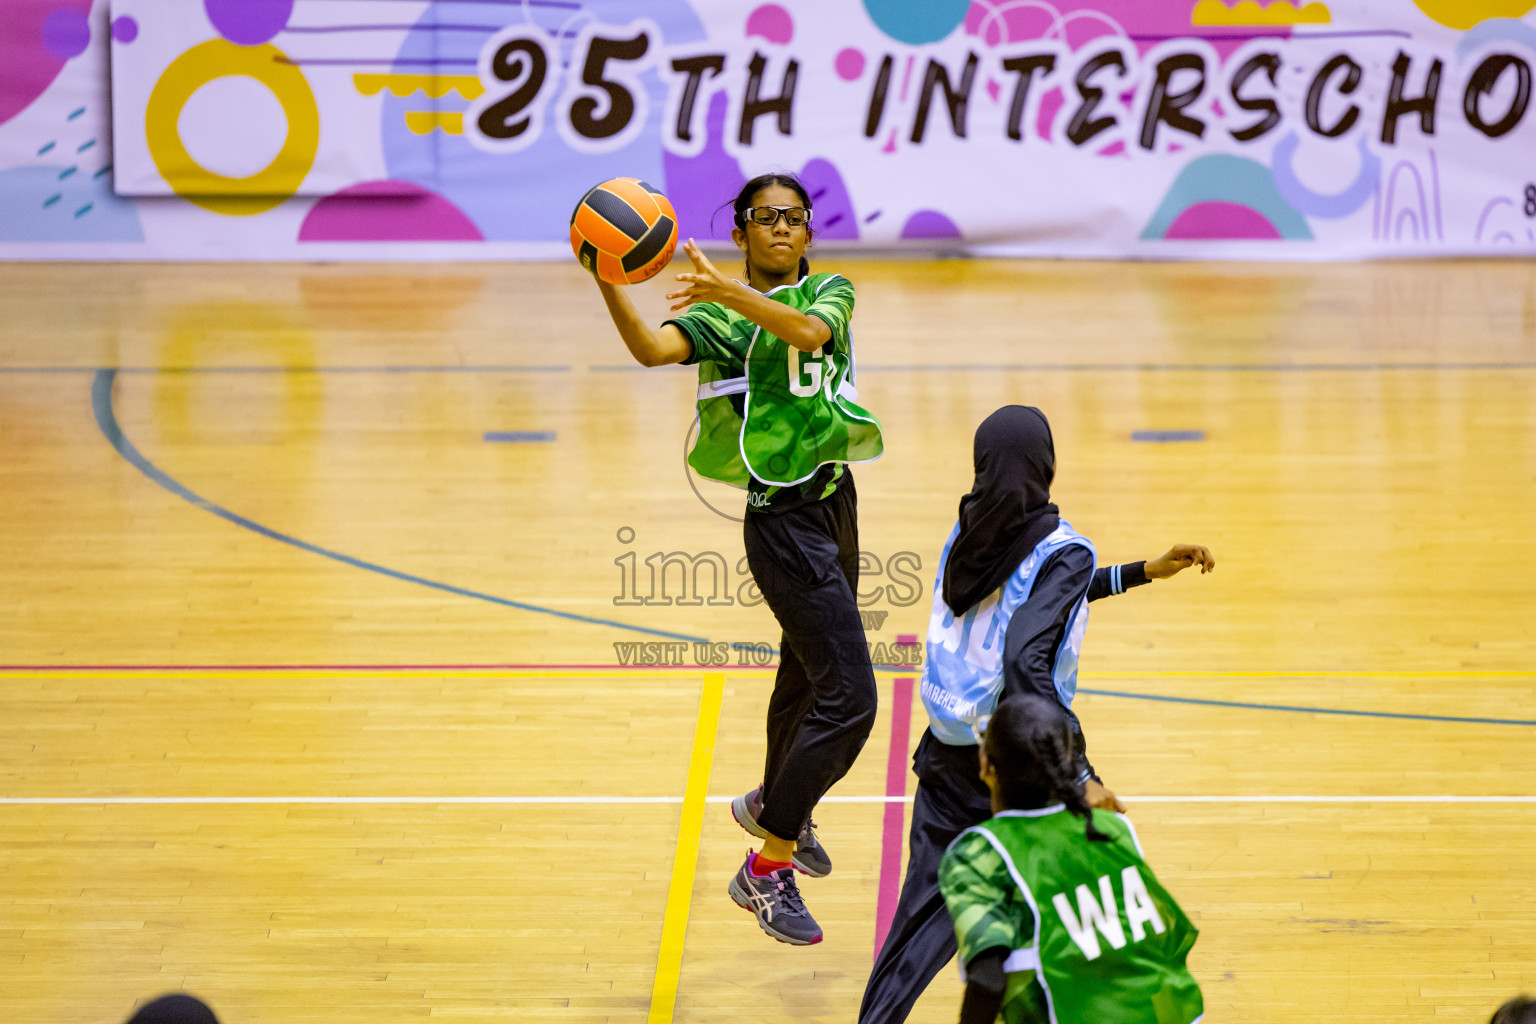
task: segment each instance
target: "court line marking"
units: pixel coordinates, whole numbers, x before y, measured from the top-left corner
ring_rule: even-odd
[[[1126,372],[1356,372],[1407,371],[1523,371],[1536,369],[1536,362],[1516,361],[1510,362],[1304,363],[1287,364],[1197,363],[940,364],[860,364],[859,372],[1010,372],[1059,373]],[[127,374],[209,375],[228,374],[292,374],[571,373],[577,368],[571,365],[464,364],[418,365],[334,365],[308,366],[243,364],[220,366],[123,366],[108,368],[112,372]],[[0,366],[0,374],[81,375],[101,372],[103,368],[91,366]],[[636,365],[589,364],[583,369],[598,373],[656,371]]]
[[[1257,364],[1223,363],[1195,364],[1158,363],[989,364],[945,364],[933,365],[911,364],[859,365],[859,371],[933,372],[1003,371],[1030,372],[1237,372],[1364,372],[1405,370],[1418,371],[1452,370],[1461,371],[1536,370],[1536,362],[1517,361],[1513,362],[1391,363],[1333,363]]]
[[[374,673],[384,677],[438,676],[475,678],[482,677],[518,677],[530,675],[611,675],[648,674],[691,679],[710,671],[724,671],[728,675],[777,670],[777,664],[717,666],[689,665],[624,665],[589,663],[490,663],[482,664],[235,664],[224,665],[160,664],[128,665],[123,664],[73,665],[27,664],[0,665],[0,673],[31,673],[90,678],[131,678],[149,673],[162,673],[172,677],[214,678],[230,674],[275,675],[309,674],[324,678]],[[1080,679],[1231,679],[1235,678],[1276,679],[1373,679],[1456,678],[1461,679],[1536,678],[1536,670],[1407,670],[1401,671],[1379,670],[1195,670],[1189,671],[1081,672]],[[874,665],[874,671],[907,676],[919,668],[915,666]]]
[[[1536,370],[1536,362],[1516,361],[1512,362],[1467,362],[1343,363],[1271,363],[1253,364],[1231,363],[1083,363],[1049,364],[858,364],[859,372],[1053,372],[1068,373],[1091,372],[1317,372],[1431,371],[1440,370],[1467,371]],[[586,369],[596,372],[627,372],[647,369],[636,365],[591,364]]]
[[[223,679],[236,670],[261,678],[351,678],[360,674],[372,674],[382,678],[501,679],[524,678],[620,678],[642,673],[653,679],[693,680],[703,673],[698,669],[671,667],[610,666],[586,668],[558,668],[554,667],[462,669],[408,668],[404,669],[269,667],[244,666],[221,669],[159,669],[152,667],[128,669],[56,669],[45,667],[0,666],[0,675],[35,674],[54,679],[143,679],[152,671],[173,679]],[[1536,719],[1507,719],[1492,717],[1453,716],[1233,701],[1079,687],[1076,693],[1084,695],[1234,709],[1463,724],[1536,726]],[[1276,673],[1234,673],[1224,676],[1204,672],[1200,677],[1307,678],[1306,674]],[[1459,673],[1456,677],[1485,678],[1525,678],[1532,673]],[[879,675],[911,675],[911,667],[876,666]],[[1373,677],[1437,678],[1440,674],[1402,673],[1372,673]],[[1149,672],[1144,678],[1180,678],[1182,674],[1161,675]],[[747,672],[772,667],[743,666]],[[740,675],[743,671],[734,669],[726,675]],[[1102,678],[1121,677],[1107,672]]]
[[[149,367],[145,366],[122,366],[110,368],[55,366],[15,367],[0,367],[0,374],[92,374],[107,369],[115,373],[138,375],[143,374],[190,375],[251,374],[407,374],[430,373],[568,373],[574,369],[569,365],[449,365],[350,366],[342,365],[319,366],[254,365]]]
[[[676,848],[664,916],[661,941],[648,1016],[648,1024],[670,1024],[674,1014],[703,826],[704,811],[723,700],[724,674],[708,673],[704,678]]]
[[[1128,699],[1227,708],[1360,717],[1467,724],[1480,724],[1536,726],[1536,720],[1509,719],[1490,717],[1456,716],[1334,708],[1326,708],[1221,700],[1084,688],[1078,688],[1077,693]]]
[[[269,539],[354,567],[433,589],[520,610],[541,613],[589,625],[600,625],[684,642],[707,643],[708,639],[577,614],[502,598],[409,574],[321,547],[264,526],[201,497],[155,466],[128,440],[115,416],[114,392],[117,370],[99,369],[93,378],[92,405],[99,429],[119,455],[162,488],[201,509]],[[1082,690],[1087,693],[1133,699],[1262,710],[1480,724],[1536,725],[1536,721],[1428,715],[1229,702],[1102,690]]]
[[[347,806],[362,805],[482,805],[499,806],[668,805],[685,804],[684,827],[693,823],[686,808],[695,797],[693,785],[698,756],[696,731],[694,759],[690,765],[689,790],[685,796],[211,796],[170,797],[0,797],[0,806],[72,806],[323,805]],[[1536,804],[1536,795],[1370,795],[1362,794],[1168,795],[1118,795],[1126,804],[1269,804],[1356,804],[1379,803],[1412,804]],[[835,804],[911,804],[914,796],[864,795],[827,795],[820,802]],[[728,805],[734,799],[730,795],[704,796],[697,804]],[[688,828],[680,828],[678,852],[674,862],[674,878],[685,850],[683,834]],[[695,859],[703,819],[699,816],[691,845]],[[696,859],[685,868],[691,876],[696,870]],[[713,735],[707,756],[712,758]],[[669,914],[672,905],[669,889]]]
[[[172,494],[207,512],[271,540],[357,568],[432,589],[520,610],[536,612],[590,625],[600,625],[679,641],[707,643],[707,639],[572,613],[516,601],[416,576],[321,547],[272,529],[229,510],[197,494],[158,468],[139,451],[123,432],[115,416],[113,393],[117,370],[101,369],[93,377],[92,406],[100,430],[119,455],[153,482]]]
[[[905,847],[905,798],[909,773],[910,729],[914,678],[907,676],[894,680],[886,781],[886,801],[883,813],[880,866],[878,877],[874,954],[877,958],[890,929],[899,899],[902,882],[901,867],[902,852]]]

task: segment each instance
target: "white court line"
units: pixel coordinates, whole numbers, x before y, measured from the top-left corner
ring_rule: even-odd
[[[192,796],[178,797],[0,797],[0,806],[47,805],[478,805],[611,805],[682,804],[681,796]],[[1121,796],[1127,804],[1173,803],[1252,804],[1350,804],[1375,803],[1428,804],[1536,804],[1536,795],[1288,795],[1265,795]],[[913,796],[826,796],[820,802],[858,804],[912,803]],[[732,796],[709,796],[706,803],[730,804]]]

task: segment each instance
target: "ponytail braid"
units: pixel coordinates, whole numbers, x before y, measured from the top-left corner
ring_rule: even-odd
[[[1042,738],[1049,749],[1041,752],[1046,756],[1041,758],[1051,779],[1053,789],[1071,813],[1084,820],[1086,837],[1092,841],[1110,841],[1112,837],[1098,829],[1093,820],[1091,807],[1087,802],[1085,790],[1074,769],[1068,750],[1064,748],[1062,741],[1063,734],[1056,731],[1043,732]]]

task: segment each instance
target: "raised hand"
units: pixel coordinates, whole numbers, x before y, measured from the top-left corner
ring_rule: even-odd
[[[677,274],[676,279],[684,285],[683,289],[665,296],[669,300],[678,300],[669,308],[674,312],[696,303],[707,302],[723,302],[729,294],[739,287],[736,283],[726,278],[701,251],[694,240],[690,238],[683,246],[683,250],[693,264],[693,272]]]
[[[1179,572],[1196,564],[1200,565],[1202,574],[1213,572],[1215,565],[1214,558],[1206,547],[1198,545],[1176,545],[1157,559],[1145,562],[1145,574],[1150,579],[1159,579],[1171,577]]]

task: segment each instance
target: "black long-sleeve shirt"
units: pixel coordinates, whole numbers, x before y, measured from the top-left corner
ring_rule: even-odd
[[[1086,595],[1089,602],[1147,582],[1144,561],[1093,569],[1093,555],[1085,548],[1076,544],[1062,548],[1048,558],[1038,571],[1029,597],[1013,614],[1006,628],[1003,661],[1003,696],[1024,692],[1057,702],[1053,671],[1055,658],[1077,603]],[[1086,755],[1086,744],[1076,717],[1068,708],[1074,734],[1077,767],[1083,779],[1097,778]]]

